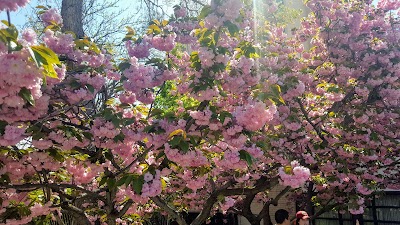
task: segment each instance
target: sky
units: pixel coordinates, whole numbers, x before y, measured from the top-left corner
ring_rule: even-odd
[[[10,15],[11,19],[11,23],[18,27],[22,27],[25,23],[27,20],[26,15],[29,15],[33,8],[37,6],[38,5],[38,1],[36,0],[31,0],[31,1],[28,5],[24,7],[19,9],[19,11],[15,12],[11,12]],[[7,20],[7,17],[6,12],[0,12],[0,16],[1,20]]]
[[[30,2],[24,7],[19,9],[19,11],[15,12],[11,12],[11,23],[15,25],[16,27],[21,28],[28,20],[28,16],[33,16],[32,12],[35,8],[36,6],[40,5],[44,5],[44,0],[30,0]],[[119,4],[121,8],[122,7],[126,7],[127,4],[131,7],[135,7],[135,3],[140,2],[136,0],[120,0]],[[3,20],[7,20],[7,17],[6,12],[1,12],[0,15],[0,19]],[[169,13],[173,13],[172,8],[171,8]],[[173,1],[178,1],[176,0],[170,0]],[[48,2],[52,2],[51,0]],[[127,9],[127,13],[129,12]]]
[[[26,7],[20,8],[20,10],[16,12],[11,12],[11,23],[15,25],[18,28],[22,28],[25,23],[27,22],[29,14],[30,15],[32,15],[32,12],[35,7],[41,4],[43,4],[43,0],[31,0]],[[137,0],[131,1],[133,0],[121,0],[120,4],[121,6],[128,5],[134,5]],[[1,12],[0,15],[0,19],[3,20],[7,20],[7,16],[5,12]],[[376,4],[379,0],[374,0],[372,4]],[[171,8],[171,12],[172,14],[172,10]]]

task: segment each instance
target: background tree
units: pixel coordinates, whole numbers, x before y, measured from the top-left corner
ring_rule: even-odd
[[[66,31],[71,31],[76,34],[78,38],[82,38],[84,37],[83,24],[83,2],[85,1],[77,0],[63,0],[62,2],[61,11],[61,15],[63,19],[63,30]]]

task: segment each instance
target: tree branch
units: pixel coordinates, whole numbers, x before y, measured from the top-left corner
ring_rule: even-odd
[[[270,201],[265,204],[264,205],[258,216],[259,221],[260,220],[266,216],[269,212],[269,207],[271,204],[275,206],[278,205],[278,201],[290,190],[290,187],[287,187],[281,191],[274,199]]]
[[[118,212],[117,217],[119,218],[123,216],[132,205],[133,204],[133,200],[131,199],[129,199],[124,205],[122,209]]]
[[[37,184],[27,183],[25,184],[18,184],[12,185],[4,184],[0,184],[0,189],[6,189],[11,188],[15,189],[19,191],[31,191],[40,188],[50,188],[54,191],[56,192],[60,192],[62,190],[60,189],[71,188],[85,193],[88,195],[100,200],[105,201],[104,197],[94,192],[87,190],[87,189],[70,184],[63,184],[47,183]]]
[[[86,216],[83,210],[80,209],[72,205],[65,204],[60,207],[65,210],[78,221],[83,225],[92,225],[91,223]]]
[[[154,203],[158,206],[164,210],[175,219],[176,219],[176,222],[180,225],[187,225],[187,224],[183,217],[174,209],[165,203],[160,197],[156,196],[156,197],[151,198]]]

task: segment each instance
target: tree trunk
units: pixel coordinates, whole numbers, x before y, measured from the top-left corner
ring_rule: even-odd
[[[83,5],[83,0],[62,0],[61,14],[63,21],[63,31],[71,31],[75,33],[78,39],[79,38],[83,38],[84,36],[82,17]]]
[[[263,219],[263,225],[272,225],[273,224],[271,220],[271,218],[269,214],[269,212]]]
[[[259,219],[254,215],[241,215],[244,216],[246,218],[251,225],[261,225],[261,219]]]

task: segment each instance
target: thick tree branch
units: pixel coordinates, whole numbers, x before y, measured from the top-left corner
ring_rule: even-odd
[[[173,217],[179,225],[187,225],[186,221],[184,219],[176,210],[171,207],[160,198],[161,197],[156,196],[156,197],[151,198],[154,203],[161,208],[166,211],[169,215]]]
[[[123,216],[132,205],[133,204],[133,200],[129,199],[124,205],[122,209],[118,212],[117,217],[119,218]]]
[[[80,209],[72,205],[65,204],[61,206],[61,208],[68,212],[72,216],[83,225],[92,225],[88,218],[86,216],[83,210]]]
[[[50,188],[54,191],[57,192],[61,192],[62,189],[69,188],[77,190],[87,194],[88,195],[100,200],[105,201],[104,197],[94,192],[88,190],[82,187],[76,186],[78,185],[66,184],[60,184],[50,183],[52,184],[47,183],[37,184],[27,183],[25,184],[18,184],[12,185],[4,184],[0,184],[0,189],[6,189],[11,188],[15,189],[19,191],[31,191],[40,188]]]
[[[269,207],[270,205],[274,205],[274,206],[278,205],[279,200],[290,190],[290,187],[287,187],[281,191],[274,199],[270,201],[265,204],[264,205],[258,216],[259,221],[269,214]]]
[[[300,109],[307,122],[313,127],[316,132],[318,136],[323,142],[328,143],[328,142],[322,134],[321,130],[322,132],[323,130],[321,128],[317,127],[317,125],[312,122],[308,115],[308,114],[305,109],[303,104],[300,99],[301,98],[297,98],[297,101],[300,107]]]

